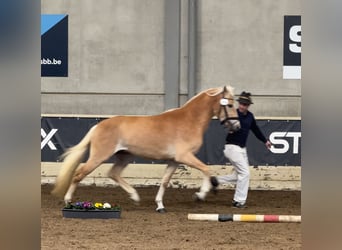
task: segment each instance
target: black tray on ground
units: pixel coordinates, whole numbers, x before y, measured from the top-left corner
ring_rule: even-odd
[[[95,210],[71,209],[65,209],[67,208],[62,209],[63,218],[73,218],[92,219],[120,219],[121,217],[121,210],[101,210],[93,209]]]

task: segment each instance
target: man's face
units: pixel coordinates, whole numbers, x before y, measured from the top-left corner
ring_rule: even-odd
[[[247,104],[239,102],[239,104],[238,108],[241,113],[246,113],[248,111],[249,105],[250,104]]]

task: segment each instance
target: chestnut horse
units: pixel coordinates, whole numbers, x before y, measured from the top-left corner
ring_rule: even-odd
[[[116,182],[129,194],[131,199],[137,202],[141,199],[136,190],[120,176],[122,171],[129,163],[134,155],[151,159],[166,160],[168,164],[156,197],[157,211],[166,212],[162,201],[165,190],[174,172],[181,163],[202,171],[204,175],[202,185],[199,191],[193,196],[203,201],[217,179],[210,174],[208,166],[203,163],[194,155],[201,147],[204,134],[213,116],[215,116],[232,131],[240,129],[240,124],[234,104],[233,88],[229,86],[219,88],[212,88],[201,92],[192,98],[181,107],[164,112],[158,115],[146,116],[116,116],[102,121],[92,127],[79,144],[67,150],[63,156],[64,161],[52,192],[55,196],[64,197],[66,203],[71,202],[74,191],[81,180],[114,154],[116,158],[115,163],[107,175]],[[89,157],[85,163],[81,162],[89,150]]]

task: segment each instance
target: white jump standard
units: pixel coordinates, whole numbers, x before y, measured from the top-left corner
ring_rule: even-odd
[[[299,215],[266,215],[246,214],[188,214],[188,220],[210,221],[217,221],[224,222],[228,221],[239,222],[279,222],[296,223],[300,223],[301,221],[301,216]]]

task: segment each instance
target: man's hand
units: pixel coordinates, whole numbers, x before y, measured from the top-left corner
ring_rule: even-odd
[[[265,146],[268,148],[266,149],[270,149],[272,145],[272,144],[268,139],[266,143],[265,144]]]

